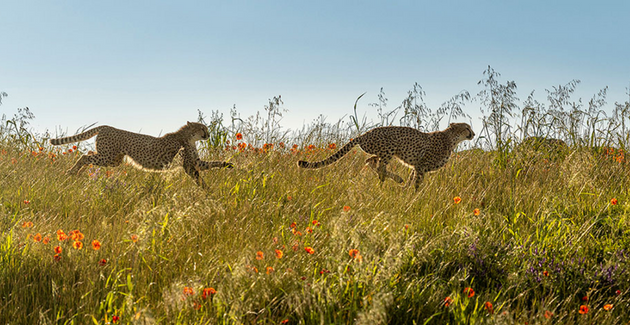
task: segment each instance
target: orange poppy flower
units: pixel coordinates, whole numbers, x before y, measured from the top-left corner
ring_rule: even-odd
[[[547,272],[546,270],[542,272],[543,276],[548,277],[549,275],[548,270]]]
[[[444,300],[444,306],[447,307],[453,303],[453,302],[452,298],[451,298],[447,296]]]
[[[258,260],[262,260],[264,259],[264,255],[262,251],[258,251],[256,254],[256,259]]]
[[[315,145],[312,144],[307,147],[309,151],[310,149],[311,151],[315,149],[316,148]]]
[[[298,145],[296,144],[295,143],[292,147],[292,149],[297,150],[298,149]]]
[[[269,274],[273,272],[274,271],[273,267],[269,266],[267,267],[266,268],[266,273]]]
[[[194,295],[194,293],[193,288],[189,287],[184,287],[183,291],[184,295],[190,295],[190,296]]]
[[[351,207],[346,205],[346,206],[343,207],[343,211],[345,212],[349,212],[351,209]]]
[[[202,292],[202,298],[205,299],[210,296],[216,294],[216,290],[214,288],[210,287],[211,288],[204,288]]]
[[[332,150],[335,150],[337,146],[336,145],[335,143],[332,143],[328,145],[328,148]]]
[[[237,134],[235,135],[237,140],[242,140],[243,136],[240,132],[239,133],[235,133]]]
[[[473,214],[476,216],[479,216],[481,212],[480,209],[477,208],[473,210]]]
[[[580,313],[578,314],[584,314],[588,313],[589,309],[587,305],[581,305],[578,312]]]
[[[30,204],[30,200],[24,200],[24,202],[23,200],[24,204]]]
[[[281,324],[287,324],[289,321],[289,319],[284,319],[284,320],[279,323]]]
[[[73,149],[68,149],[68,153],[72,153],[73,151]]]
[[[553,315],[553,313],[549,311],[545,311],[544,316],[546,319],[550,319]]]
[[[36,233],[38,234],[34,235],[33,240],[37,242],[40,242],[42,239],[42,235],[40,233]]]
[[[458,204],[460,203],[462,199],[458,196],[457,196],[452,200],[454,200],[454,204]]]
[[[290,224],[290,228],[296,228],[296,224],[297,223],[293,222]]]
[[[310,255],[314,254],[314,249],[311,247],[305,247],[305,251],[309,254],[312,254]]]
[[[28,222],[24,222],[22,225],[23,228],[29,228],[33,227],[33,223],[30,221],[26,221]]]
[[[97,240],[93,240],[91,244],[92,244],[92,248],[95,250],[99,250],[101,247],[101,243]]]
[[[349,251],[349,255],[353,258],[358,258],[356,257],[360,256],[359,251],[356,249],[350,249]]]
[[[75,241],[79,241],[84,239],[84,235],[78,230],[74,230],[70,232],[70,238]]]
[[[277,258],[280,259],[283,257],[283,252],[281,250],[275,249],[275,253]]]
[[[472,298],[474,296],[475,292],[472,288],[468,287],[466,287],[463,291],[463,293],[467,294],[468,299],[469,298]]]
[[[105,266],[107,264],[107,260],[106,259],[102,259],[99,261],[99,265],[101,266]]]
[[[588,296],[584,296],[583,298],[582,296],[582,301],[588,302],[589,299]]]
[[[73,244],[73,247],[78,250],[82,249],[83,247],[83,243],[79,241],[75,241]]]
[[[312,233],[313,232],[312,228],[308,227],[307,227],[305,231],[308,233]]]
[[[75,145],[73,145],[72,149],[75,150],[77,150],[77,146]]]
[[[312,223],[314,226],[318,226],[321,224],[317,221],[319,220],[313,220]]]
[[[284,149],[285,147],[285,143],[283,142],[281,142],[278,144],[280,148]]]
[[[53,257],[55,261],[59,261],[61,260],[61,256],[59,254],[55,254]]]
[[[58,240],[60,241],[64,241],[68,239],[68,237],[65,233],[61,232],[60,234],[58,231],[57,236]]]
[[[62,248],[60,246],[56,246],[54,249],[54,252],[57,254],[61,254],[62,252]]]
[[[112,323],[117,323],[119,320],[119,316],[114,315],[113,317],[112,315]]]
[[[299,248],[298,244],[294,244],[292,247],[293,251],[296,251],[297,252]]]
[[[610,203],[612,204],[610,205],[616,205],[618,204],[618,200],[616,198],[612,198],[614,199],[611,199]]]
[[[132,234],[130,238],[131,238],[131,241],[135,243],[137,242],[139,238],[138,235],[134,234]]]
[[[485,302],[484,305],[484,309],[485,309],[491,314],[493,314],[494,310],[493,309],[493,304],[490,302]]]
[[[613,305],[611,304],[607,304],[603,306],[603,309],[607,311],[610,311],[613,307]]]
[[[48,244],[50,242],[50,238],[51,237],[47,236],[43,238],[42,243],[44,244]]]

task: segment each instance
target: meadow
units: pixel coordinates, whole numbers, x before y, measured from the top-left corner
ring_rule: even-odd
[[[183,171],[150,174],[127,165],[115,168],[90,168],[75,177],[64,174],[88,147],[51,147],[42,140],[48,136],[28,134],[28,114],[5,120],[0,145],[0,324],[480,324],[615,324],[630,321],[630,246],[628,208],[630,175],[625,155],[625,121],[630,103],[615,104],[617,114],[603,120],[598,110],[572,105],[565,95],[572,85],[552,89],[547,105],[530,101],[517,105],[510,83],[500,84],[489,67],[484,89],[478,96],[487,116],[479,138],[456,151],[447,166],[426,176],[418,192],[390,181],[380,184],[375,173],[363,164],[368,156],[357,148],[336,164],[319,170],[300,170],[295,164],[299,159],[316,160],[328,156],[347,139],[375,125],[386,124],[393,116],[375,104],[382,120],[370,125],[354,114],[349,125],[316,123],[293,135],[282,131],[276,123],[281,102],[275,97],[260,115],[224,127],[221,117],[213,114],[208,122],[214,138],[199,145],[204,160],[229,160],[237,167],[202,172],[209,190],[200,189]],[[401,124],[430,129],[444,117],[462,118],[462,102],[472,96],[460,94],[434,112],[421,105],[421,91],[414,86],[399,112],[405,111]],[[524,136],[534,134],[561,138],[569,145],[565,148],[532,148],[517,145]],[[410,171],[398,162],[389,168],[406,179]],[[574,120],[576,109],[584,113]]]

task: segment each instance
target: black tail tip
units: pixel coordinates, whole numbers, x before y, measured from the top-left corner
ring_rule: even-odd
[[[299,167],[304,168],[306,168],[308,164],[308,162],[307,161],[299,160],[301,161],[297,161],[299,162],[297,163]]]

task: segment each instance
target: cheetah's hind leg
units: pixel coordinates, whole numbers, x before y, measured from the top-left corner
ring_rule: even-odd
[[[106,166],[114,167],[120,165],[123,161],[124,155],[121,154],[112,159],[108,157],[98,153],[89,153],[80,157],[73,167],[66,172],[67,175],[75,175],[79,173],[85,166],[91,164],[97,166],[108,167]]]
[[[377,169],[379,161],[380,160],[378,156],[372,156],[365,161],[366,165],[373,169],[378,175],[378,171]],[[394,181],[400,184],[404,184],[404,180],[398,175],[388,170],[386,170],[385,176],[386,178],[390,178]]]

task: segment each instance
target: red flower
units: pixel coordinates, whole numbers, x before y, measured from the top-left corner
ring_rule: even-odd
[[[99,250],[101,247],[101,243],[97,240],[93,240],[91,244],[92,244],[92,248],[95,250]]]
[[[305,247],[305,251],[309,254],[312,254],[310,255],[314,254],[314,249],[311,247]]]
[[[349,212],[351,209],[351,207],[346,205],[346,206],[343,207],[343,211],[345,212]]]
[[[587,305],[581,305],[578,312],[580,313],[578,314],[584,314],[588,313],[589,309]]]
[[[444,300],[444,306],[447,307],[451,304],[452,304],[453,301],[452,298],[448,297],[447,296]]]
[[[33,238],[34,241],[39,242],[42,240],[42,235],[39,233],[37,233]]]
[[[273,267],[269,266],[267,267],[266,268],[266,274],[270,274],[271,273],[274,271]]]
[[[57,261],[57,262],[61,260],[61,256],[59,254],[55,254],[54,256],[54,260]]]
[[[78,250],[82,249],[83,247],[83,243],[79,241],[75,241],[73,244],[73,247]]]
[[[583,296],[581,300],[585,302],[588,302],[589,299],[588,296]]]
[[[235,133],[237,134],[235,135],[237,140],[242,140],[243,136],[240,132],[239,133]]]
[[[620,290],[616,290],[615,293],[618,297],[621,293],[621,291]]]
[[[547,272],[546,270],[542,272],[543,276],[547,277],[548,276],[549,276],[548,270]]]
[[[618,204],[618,200],[616,198],[612,198],[614,199],[611,199],[610,203],[612,204],[610,205],[616,205]]]
[[[336,145],[335,143],[332,143],[328,145],[328,148],[332,150],[335,150],[337,146]]]
[[[62,248],[60,246],[56,246],[54,249],[54,252],[57,254],[61,254],[62,252]]]
[[[183,292],[184,295],[190,295],[190,296],[194,295],[194,291],[193,288],[189,287],[184,287]]]
[[[102,259],[99,261],[99,265],[101,266],[105,266],[107,264],[107,260],[106,259]]]
[[[33,227],[33,223],[30,221],[26,221],[28,222],[24,222],[22,225],[23,228],[29,228]]]
[[[210,287],[211,288],[204,288],[202,292],[202,298],[205,299],[210,296],[216,294],[216,290],[214,288]]]
[[[280,259],[283,257],[283,253],[282,250],[275,249],[275,253],[277,258]]]
[[[473,210],[473,214],[476,216],[479,216],[481,212],[480,209],[477,208]]]
[[[452,200],[454,200],[454,204],[458,204],[460,203],[462,199],[458,196],[457,196]]]
[[[264,253],[262,251],[258,251],[256,254],[256,259],[259,260],[263,260],[264,258]]]
[[[320,225],[318,221],[319,220],[313,220],[312,223],[314,226],[319,226]]]
[[[493,312],[493,304],[490,302],[485,302],[484,304],[484,308],[491,314],[493,314],[494,310]]]
[[[356,249],[350,249],[349,251],[349,255],[353,258],[358,258],[356,257],[360,256],[359,251]]]
[[[466,287],[468,288],[465,288],[463,292],[468,295],[466,296],[469,298],[470,298],[474,296],[475,292],[471,287]]]
[[[282,321],[281,320],[280,324],[287,324],[289,321],[289,319],[286,319]]]
[[[119,321],[119,317],[115,315],[112,317],[112,322],[115,323],[117,323]]]
[[[607,311],[610,311],[613,307],[613,305],[611,304],[607,304],[603,306],[603,309]]]
[[[553,313],[549,311],[545,311],[544,316],[546,319],[550,319],[553,315]]]
[[[297,223],[293,222],[290,224],[290,228],[296,228],[296,224]]]

